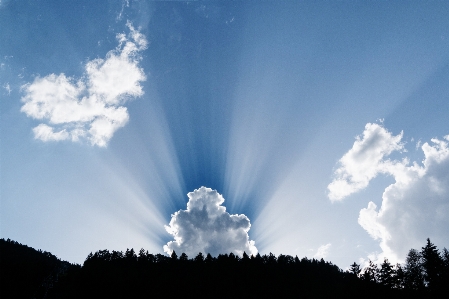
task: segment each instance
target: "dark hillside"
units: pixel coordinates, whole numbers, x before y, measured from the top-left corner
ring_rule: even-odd
[[[57,257],[46,251],[37,250],[9,239],[0,239],[0,298],[46,298],[49,289],[56,283],[59,276],[72,266],[70,263],[59,260]]]

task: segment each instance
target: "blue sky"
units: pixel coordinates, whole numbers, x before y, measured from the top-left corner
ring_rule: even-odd
[[[323,257],[344,268],[355,261],[380,260],[402,261],[409,248],[421,248],[428,236],[439,247],[449,246],[449,236],[443,229],[449,225],[449,118],[449,3],[432,1],[383,2],[347,1],[186,2],[180,1],[0,1],[1,188],[0,235],[37,248],[42,248],[65,260],[82,263],[89,252],[104,249],[144,248],[155,253],[178,248],[188,250],[212,248],[198,243],[199,237],[182,225],[206,217],[196,231],[206,232],[218,218],[238,226],[216,228],[229,233],[211,241],[214,252],[246,249],[311,257]],[[195,210],[197,200],[208,207],[206,216]],[[239,245],[224,240],[241,238]]]

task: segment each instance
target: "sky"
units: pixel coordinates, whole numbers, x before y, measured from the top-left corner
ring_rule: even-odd
[[[380,261],[403,262],[409,249],[423,247],[427,237],[440,248],[449,247],[449,19],[449,3],[442,1],[139,1],[100,1],[0,0],[0,236],[50,252],[64,260],[81,264],[90,252],[101,250],[145,249],[154,253],[186,252],[190,258],[199,253],[271,253],[329,260],[344,269],[354,262]]]

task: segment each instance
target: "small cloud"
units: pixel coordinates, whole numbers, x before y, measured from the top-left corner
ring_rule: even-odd
[[[123,0],[122,3],[121,11],[119,12],[117,16],[116,21],[118,21],[122,20],[125,7],[129,7],[129,0]]]
[[[235,21],[235,17],[233,16],[230,20],[226,20],[225,22],[227,25],[234,22]]]
[[[39,139],[43,141],[58,141],[67,139],[70,136],[65,129],[58,132],[54,132],[53,128],[45,124],[40,124],[36,127],[32,129],[36,139]]]
[[[12,90],[9,84],[10,83],[5,83],[7,84],[4,84],[3,88],[5,89],[8,94],[8,96],[9,96]]]
[[[420,149],[421,145],[421,139],[419,139],[416,143],[415,149],[418,150]]]
[[[205,254],[209,253],[215,257],[219,254],[232,252],[241,256],[245,250],[248,255],[257,254],[257,249],[254,241],[249,240],[248,232],[251,226],[250,221],[244,214],[236,215],[232,215],[227,212],[225,207],[221,205],[225,200],[217,191],[206,187],[202,187],[187,194],[189,199],[186,210],[180,210],[173,214],[169,226],[165,226],[166,230],[174,237],[174,241],[171,241],[164,245],[164,252],[171,254],[173,250],[179,253],[185,252],[190,257],[196,256],[200,252]]]
[[[34,128],[35,138],[43,141],[56,140],[67,140],[78,141],[80,137],[87,138],[92,145],[105,146],[112,137],[116,130],[125,125],[129,118],[127,110],[122,104],[131,98],[142,96],[143,92],[140,82],[146,80],[143,70],[138,66],[140,58],[138,53],[146,48],[147,44],[145,37],[128,22],[129,34],[117,34],[119,45],[115,50],[108,52],[105,59],[94,59],[85,64],[85,74],[81,79],[76,80],[63,74],[51,74],[42,78],[38,77],[31,83],[21,86],[25,94],[22,98],[23,105],[21,111],[25,113],[30,117],[47,122]]]
[[[323,245],[319,247],[317,251],[313,257],[317,259],[326,258],[329,252],[331,245],[331,243],[330,243]]]

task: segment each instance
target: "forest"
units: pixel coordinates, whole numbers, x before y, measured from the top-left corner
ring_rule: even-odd
[[[440,251],[429,239],[420,250],[410,249],[403,264],[392,265],[387,259],[380,266],[370,261],[368,266],[362,269],[361,265],[354,263],[344,270],[328,261],[272,254],[251,256],[244,253],[241,257],[233,253],[223,254],[213,257],[209,254],[198,253],[195,257],[189,258],[186,254],[173,252],[170,257],[162,254],[152,254],[142,248],[138,253],[129,248],[125,252],[102,250],[89,254],[82,265],[74,264],[59,259],[51,253],[35,249],[11,240],[0,239],[0,298],[135,298],[193,296],[203,298],[275,298],[324,298],[329,297],[346,298],[384,296],[399,298],[440,298],[449,292],[449,251],[445,248]]]

